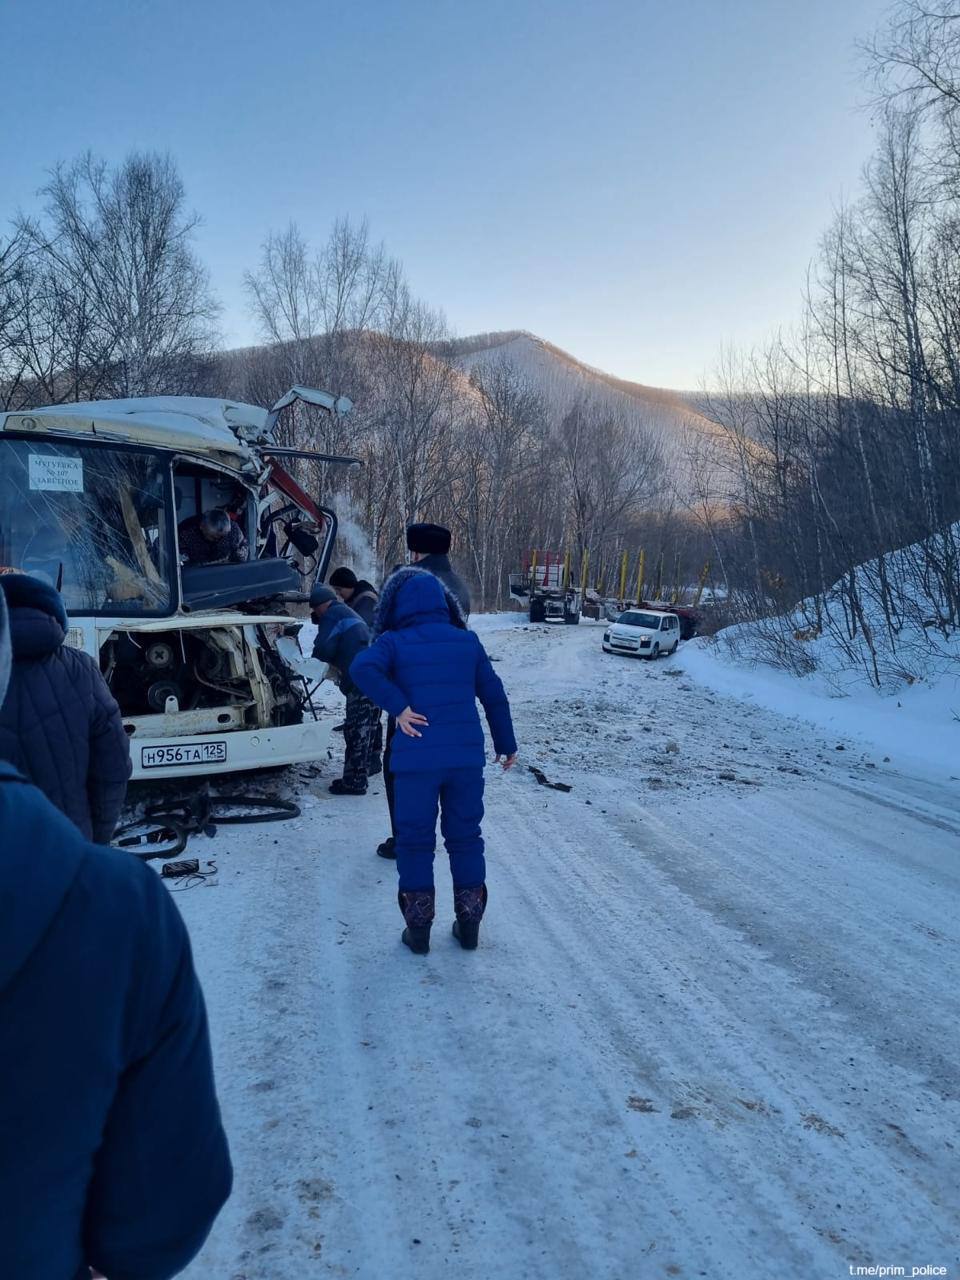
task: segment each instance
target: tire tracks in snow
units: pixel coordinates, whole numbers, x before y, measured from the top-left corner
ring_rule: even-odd
[[[298,824],[224,836],[219,888],[182,897],[209,1000],[224,1110],[237,1164],[237,1191],[187,1280],[297,1280],[306,1275],[398,1280],[487,1280],[492,1270],[509,1280],[634,1280],[638,1276],[831,1276],[873,1259],[950,1262],[956,1258],[957,1114],[947,1028],[956,1025],[956,873],[942,851],[948,832],[850,793],[888,780],[846,776],[838,788],[776,776],[776,763],[810,756],[828,783],[840,772],[829,748],[793,724],[684,688],[661,668],[636,665],[596,682],[595,634],[498,635],[526,752],[552,774],[591,754],[592,775],[578,767],[571,796],[543,791],[525,775],[489,778],[487,827],[492,898],[479,953],[462,953],[449,937],[450,881],[438,858],[438,915],[431,955],[421,960],[400,947],[393,867],[372,855],[382,831],[382,797],[359,802],[319,799]],[[651,735],[640,736],[651,701],[666,709],[681,752],[654,804],[645,788]],[[706,777],[717,734],[766,785],[733,792]],[[938,792],[923,796],[926,813],[949,823]],[[539,741],[570,737],[556,757],[537,756]],[[646,755],[621,766],[622,738]],[[899,783],[908,811],[915,791]]]
[[[895,1235],[882,1206],[909,1193],[915,1201],[910,1226],[900,1231],[897,1243],[904,1248],[937,1237],[942,1248],[949,1247],[943,1188],[957,1183],[957,1160],[948,1138],[956,1117],[956,1108],[931,1095],[915,1071],[891,1069],[888,1059],[873,1056],[861,1042],[862,1028],[805,988],[802,977],[772,966],[750,941],[724,924],[724,933],[735,942],[717,951],[715,938],[694,957],[699,1006],[708,1004],[703,987],[718,988],[717,974],[726,967],[747,977],[751,996],[757,1007],[744,1025],[759,1053],[753,1052],[749,1078],[727,1089],[727,1115],[760,1093],[759,1113],[791,1113],[805,1127],[785,1168],[808,1168],[804,1186],[794,1185],[797,1203],[819,1204],[824,1237],[851,1242],[857,1233],[864,1248],[875,1242],[877,1230]],[[583,820],[583,842],[594,856],[579,860],[577,874],[569,873],[567,859],[569,842],[560,830],[541,833],[564,895],[579,901],[596,901],[616,883],[618,862],[613,859],[600,877],[593,873],[600,847],[613,856],[617,842],[607,827],[596,831],[595,808],[577,813]],[[641,907],[620,916],[626,940],[644,930],[650,950],[668,954],[683,930],[677,925],[662,938]],[[707,1059],[727,1071],[732,1058],[725,1052],[736,1029],[713,1022],[708,1014],[706,1026],[700,1025],[698,1042],[711,1044]],[[828,1137],[843,1124],[844,1148],[826,1177],[822,1151],[810,1152],[811,1134]],[[669,1030],[683,1027],[690,1010],[669,1008],[667,1045],[660,1041],[660,1055],[670,1062],[677,1053],[683,1061],[683,1035],[670,1037]],[[602,1009],[597,1034],[619,1021],[602,994],[611,983],[609,970],[595,979],[600,994],[592,1003]],[[621,954],[608,956],[619,978],[629,985],[629,975],[644,972],[627,947],[620,947]],[[871,1188],[859,1187],[860,1203],[850,1206],[851,1168],[870,1173]],[[617,911],[607,901],[603,908],[604,933],[615,931]],[[648,827],[660,826],[659,839],[676,844],[676,831],[663,828],[647,811]],[[673,900],[664,911],[674,922],[684,919],[683,903]],[[736,993],[720,989],[728,1015],[737,1005]],[[643,865],[632,864],[632,876],[650,890]],[[880,1106],[872,1106],[864,1095],[868,1088],[881,1093]],[[820,904],[814,892],[806,904],[814,920]],[[807,1074],[792,1080],[793,1069],[799,1061]],[[776,1053],[770,1053],[768,1042],[773,1030],[777,1035]],[[791,1020],[804,1028],[807,1036],[791,1033]],[[818,1040],[817,1054],[811,1055],[807,1035]],[[714,1081],[701,1087],[709,1097],[716,1092]],[[725,951],[733,951],[728,966],[721,965]],[[634,1051],[630,1041],[621,1046],[626,1056]],[[850,1069],[838,1075],[836,1065],[842,1062]],[[859,1234],[850,1226],[857,1218],[861,1219]],[[821,1073],[834,1077],[821,1085]],[[791,1018],[784,1018],[782,1009],[791,1009]],[[641,1065],[649,1071],[649,1054]],[[857,1118],[855,1127],[848,1120],[851,1113]],[[551,950],[562,941],[553,937]],[[839,1203],[845,1211],[833,1213]],[[764,986],[770,991],[761,1001]]]

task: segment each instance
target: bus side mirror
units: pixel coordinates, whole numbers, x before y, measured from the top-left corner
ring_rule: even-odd
[[[319,541],[301,525],[288,523],[284,525],[284,531],[288,539],[302,555],[309,557],[315,555],[319,547]]]

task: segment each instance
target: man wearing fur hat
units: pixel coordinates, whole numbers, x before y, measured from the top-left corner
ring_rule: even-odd
[[[452,539],[450,531],[442,526],[428,523],[419,523],[408,526],[406,536],[407,546],[411,554],[412,563],[437,577],[457,599],[465,618],[469,618],[471,603],[468,587],[453,569],[449,559],[449,553]]]

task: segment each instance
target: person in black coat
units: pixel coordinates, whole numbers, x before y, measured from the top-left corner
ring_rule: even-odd
[[[248,545],[242,530],[237,522],[231,519],[227,511],[217,508],[187,519],[180,523],[177,530],[180,558],[192,565],[203,565],[221,563],[242,563],[248,560]]]
[[[428,523],[418,523],[409,526],[406,533],[407,547],[411,554],[411,561],[417,568],[429,572],[439,579],[455,597],[465,618],[469,619],[471,604],[469,591],[463,580],[454,570],[449,559],[452,536],[449,530],[442,526]]]
[[[334,667],[339,673],[339,686],[346,698],[346,716],[344,728],[345,748],[343,776],[330,782],[330,791],[338,795],[362,795],[366,793],[371,767],[371,741],[380,718],[380,710],[357,688],[350,676],[351,665],[358,654],[369,646],[370,634],[366,624],[350,607],[338,599],[336,592],[329,586],[315,585],[310,596],[311,616],[318,628],[312,651],[313,657]]]
[[[181,1272],[198,1252],[231,1188],[232,1169],[215,1093],[206,1016],[184,922],[157,872],[128,853],[95,846],[9,763],[0,760],[0,1131],[1,1275],[29,1280],[89,1280],[91,1267],[107,1276],[167,1280]],[[0,703],[11,665],[4,593],[0,591]]]
[[[352,570],[347,567],[341,567],[334,570],[329,576],[328,585],[332,587],[343,602],[359,615],[369,628],[373,626],[378,600],[378,592],[371,583],[363,579],[358,579]]]
[[[39,787],[53,804],[74,823],[86,839],[105,844],[111,839],[124,802],[131,766],[129,744],[117,705],[92,656],[64,644],[68,623],[63,600],[53,587],[24,573],[0,574],[0,586],[9,609],[13,662],[9,691],[0,712],[0,759],[7,760]]]

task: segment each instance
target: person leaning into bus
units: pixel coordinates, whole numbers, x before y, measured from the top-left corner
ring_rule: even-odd
[[[223,563],[243,563],[248,559],[247,542],[239,523],[231,519],[225,510],[217,508],[189,518],[178,524],[178,540],[181,559],[192,565]]]

